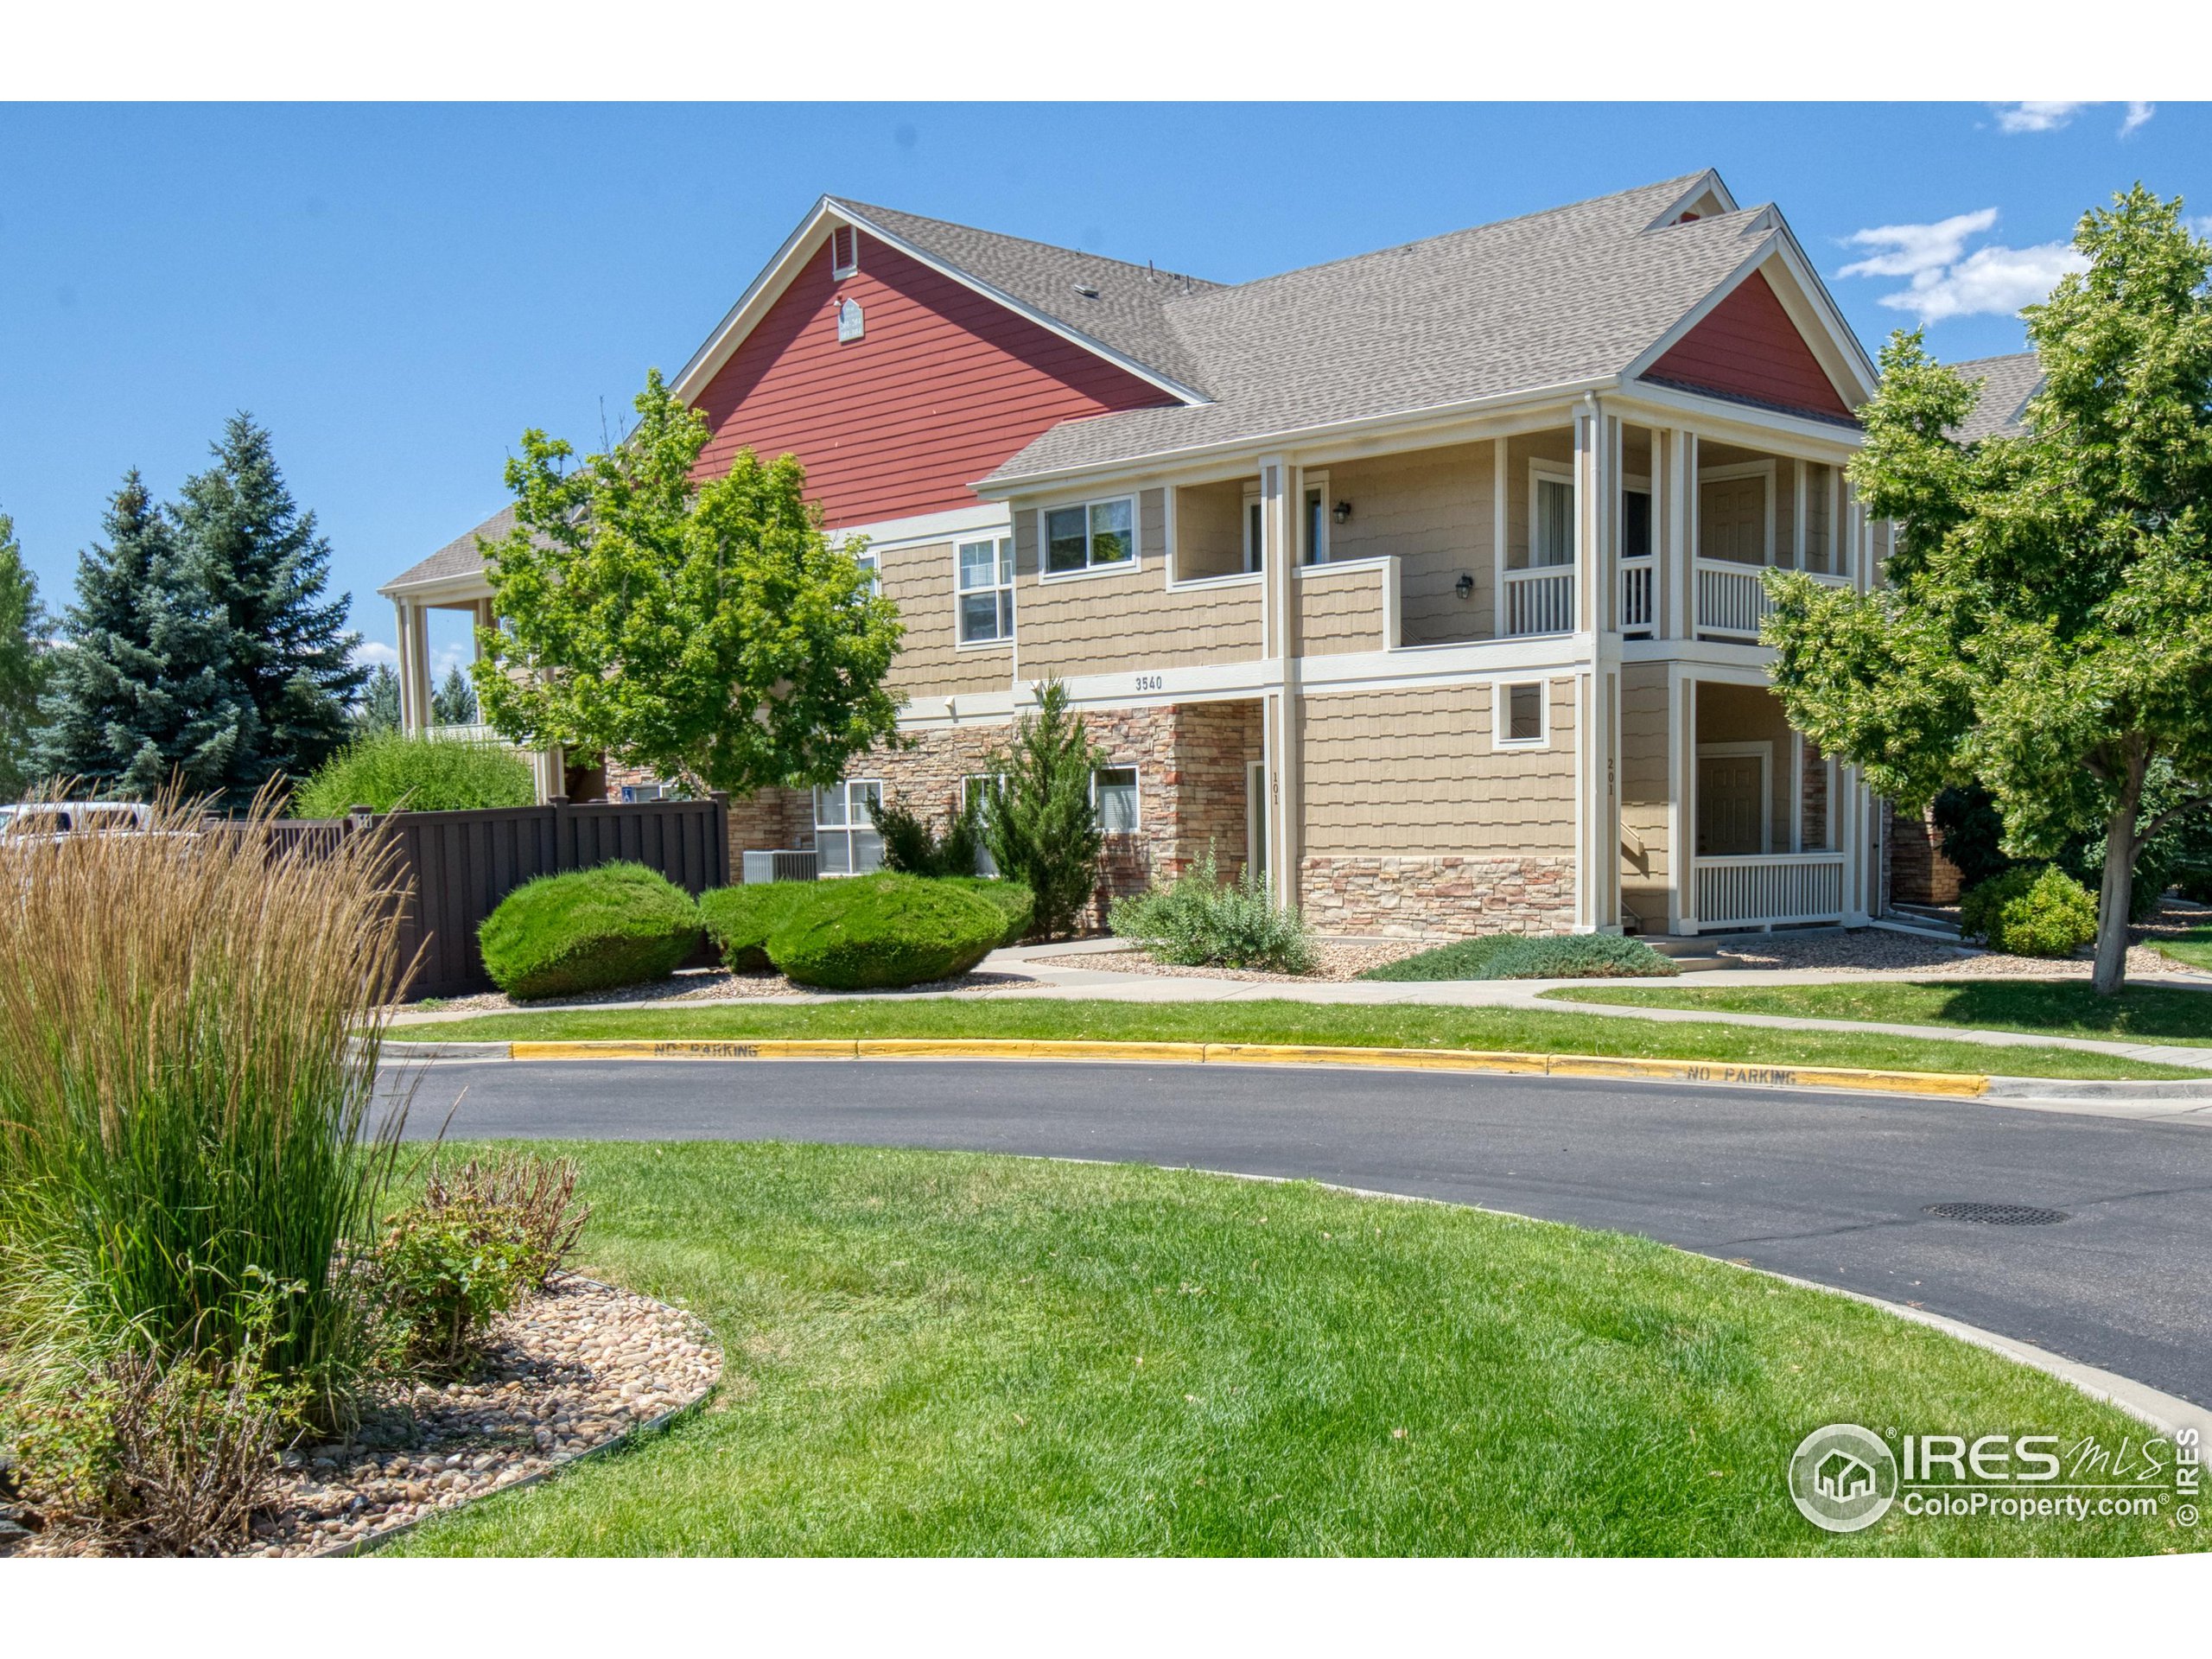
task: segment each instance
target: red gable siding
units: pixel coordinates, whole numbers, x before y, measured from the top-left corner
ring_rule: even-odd
[[[1762,273],[1755,270],[1653,365],[1646,378],[1747,397],[1787,409],[1847,416],[1852,413],[1793,323]]]
[[[713,434],[699,464],[702,475],[719,475],[741,447],[767,456],[792,452],[806,465],[810,493],[822,500],[831,527],[972,506],[978,499],[968,487],[1060,420],[1176,402],[1171,395],[872,238],[862,236],[859,272],[833,283],[827,238],[696,401]],[[842,345],[837,340],[837,306],[849,297],[863,307],[864,337]]]

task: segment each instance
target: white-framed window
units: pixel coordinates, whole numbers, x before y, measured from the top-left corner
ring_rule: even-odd
[[[1135,767],[1099,767],[1093,775],[1093,803],[1102,830],[1108,834],[1135,834],[1140,828],[1139,778]]]
[[[880,556],[874,550],[862,550],[853,556],[868,577],[868,593],[872,595],[880,594],[881,581]]]
[[[1540,681],[1499,683],[1493,686],[1493,747],[1497,748],[1541,748],[1548,741],[1548,701],[1546,683]]]
[[[1243,494],[1243,570],[1249,574],[1263,570],[1264,551],[1264,528],[1263,508],[1256,482],[1246,487]]]
[[[978,810],[982,796],[992,789],[1004,785],[1006,776],[1001,773],[969,774],[962,779],[962,807],[964,811]],[[976,874],[980,876],[995,877],[1001,874],[988,846],[979,839],[976,854]]]
[[[1572,565],[1575,559],[1575,494],[1571,472],[1535,462],[1530,476],[1529,565],[1537,568]]]
[[[880,870],[882,864],[882,844],[869,808],[882,800],[882,785],[879,779],[852,779],[814,790],[815,838],[818,873],[823,875],[862,874]]]
[[[1048,576],[1134,564],[1138,557],[1135,498],[1127,496],[1043,510],[1044,573]]]
[[[1014,625],[1014,543],[1010,536],[960,543],[956,547],[956,594],[958,644],[964,645],[1003,642],[1013,639]]]
[[[849,226],[833,226],[830,239],[830,253],[833,280],[842,280],[857,273],[859,267],[859,233],[856,228]]]
[[[1306,472],[1304,478],[1300,520],[1300,560],[1306,564],[1325,563],[1329,558],[1329,480],[1326,473]]]

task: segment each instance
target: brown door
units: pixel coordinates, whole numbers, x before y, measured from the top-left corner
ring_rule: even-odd
[[[1700,856],[1729,856],[1764,853],[1764,814],[1766,784],[1763,756],[1751,753],[1738,755],[1700,755],[1697,764],[1697,851]]]

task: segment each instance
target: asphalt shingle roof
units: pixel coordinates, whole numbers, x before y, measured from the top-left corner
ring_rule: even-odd
[[[2044,378],[2035,353],[2024,353],[1965,361],[1949,366],[1968,381],[1980,380],[1980,397],[1975,409],[1951,435],[1960,442],[1971,442],[1992,436],[2014,436],[2024,434],[2024,405],[2040,390]]]
[[[496,542],[511,533],[516,524],[514,506],[511,504],[469,531],[454,540],[383,585],[379,593],[417,582],[470,575],[483,569],[483,560],[475,543],[478,537]]]

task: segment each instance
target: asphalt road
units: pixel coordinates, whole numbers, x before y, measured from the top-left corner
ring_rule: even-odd
[[[658,1062],[438,1063],[409,1068],[417,1083],[410,1133],[432,1134],[466,1086],[449,1131],[455,1137],[791,1140],[1085,1158],[1313,1179],[1626,1231],[1946,1314],[2212,1406],[2212,1131],[2201,1127],[2021,1110],[1969,1103],[1668,1084],[1308,1068],[947,1062]],[[1928,1205],[1963,1200],[2047,1205],[2072,1218],[2044,1226],[1993,1226],[1930,1217]]]

